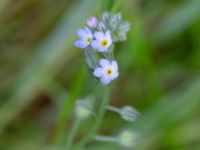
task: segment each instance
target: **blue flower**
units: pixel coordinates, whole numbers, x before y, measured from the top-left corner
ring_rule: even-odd
[[[119,75],[117,62],[113,60],[113,61],[110,62],[109,60],[105,59],[100,59],[100,61],[99,62],[101,67],[98,67],[94,70],[93,75],[96,77],[100,78],[101,82],[105,85],[109,84],[112,80],[116,79],[118,76]]]
[[[110,31],[108,31],[104,34],[103,32],[95,32],[94,34],[95,40],[92,41],[91,46],[92,48],[101,52],[105,52],[109,50],[108,49],[111,45],[112,44],[112,40],[111,36]]]
[[[92,33],[87,27],[83,27],[85,28],[82,28],[77,31],[77,34],[79,37],[81,39],[75,42],[75,47],[79,47],[79,48],[83,49],[90,45],[92,41],[93,37]]]

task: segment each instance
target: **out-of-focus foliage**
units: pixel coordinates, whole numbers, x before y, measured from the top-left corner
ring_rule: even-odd
[[[200,105],[200,29],[200,0],[154,0],[148,1],[140,0],[46,0],[0,0],[0,7],[0,129],[0,150],[19,150],[60,149],[64,148],[73,117],[72,113],[75,99],[99,92],[95,87],[96,81],[90,75],[90,70],[87,69],[82,50],[74,48],[73,44],[76,38],[76,30],[85,24],[86,17],[99,16],[103,11],[112,9],[112,13],[120,11],[125,19],[131,21],[131,27],[127,41],[116,46],[116,58],[119,64],[120,76],[113,84],[110,103],[116,106],[133,105],[141,112],[141,116],[134,124],[124,123],[118,116],[108,112],[99,133],[107,135],[117,134],[124,128],[130,128],[142,134],[141,138],[134,149],[141,150],[154,150],[158,149],[177,150],[200,150],[200,113],[199,109]],[[117,145],[92,141],[87,148],[92,150],[123,149]],[[76,139],[78,141],[86,133],[91,122],[83,123]]]

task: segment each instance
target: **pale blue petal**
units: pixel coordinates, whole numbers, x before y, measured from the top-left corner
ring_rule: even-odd
[[[112,80],[116,79],[119,75],[119,72],[118,71],[114,71],[112,77],[111,78]]]
[[[100,78],[103,74],[103,69],[101,67],[97,67],[94,71],[93,74],[94,76]]]
[[[109,84],[111,80],[109,79],[111,78],[103,77],[101,78],[101,82],[105,85]]]
[[[85,38],[87,35],[87,34],[84,28],[82,28],[77,31],[77,35],[81,38]]]
[[[112,43],[112,41],[109,41],[109,42],[106,48],[105,47],[106,51],[107,51],[111,45]]]
[[[96,49],[100,52],[106,52],[107,51],[107,47],[102,47],[99,43],[99,47]]]
[[[77,31],[77,35],[81,38],[83,39],[84,38],[92,38],[93,36],[91,31],[86,27],[85,27],[83,28],[82,28]]]
[[[93,40],[91,44],[91,47],[96,50],[98,50],[100,46],[98,41],[94,40]]]
[[[93,37],[92,33],[89,28],[85,27],[84,28],[87,34],[87,37]]]
[[[111,63],[112,67],[116,70],[118,70],[118,65],[116,61],[114,59]]]
[[[110,32],[111,31],[107,31],[105,34],[106,39],[110,42],[108,43],[112,43],[112,40]]]
[[[110,65],[110,62],[106,59],[100,59],[100,61],[99,62],[102,67],[106,67]]]
[[[75,42],[74,46],[82,49],[86,48],[89,44],[90,43],[87,43],[83,40],[79,40]]]
[[[100,32],[96,32],[95,31],[94,36],[97,40],[103,40],[105,38],[104,33]]]

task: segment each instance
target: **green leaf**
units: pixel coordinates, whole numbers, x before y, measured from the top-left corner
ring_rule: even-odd
[[[94,69],[98,66],[99,58],[97,54],[94,49],[93,49],[89,47],[84,50],[85,54],[86,60],[90,68]]]

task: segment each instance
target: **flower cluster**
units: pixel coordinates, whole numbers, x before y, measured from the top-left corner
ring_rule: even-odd
[[[89,67],[93,69],[93,75],[97,78],[99,78],[101,82],[105,85],[109,84],[111,81],[117,78],[119,74],[118,69],[118,65],[116,61],[114,59],[114,46],[115,42],[119,41],[123,41],[126,40],[127,32],[129,31],[130,25],[127,21],[123,21],[121,13],[118,13],[114,15],[110,15],[108,12],[104,12],[102,16],[102,21],[97,20],[97,18],[93,17],[88,18],[86,23],[88,25],[82,28],[77,31],[77,34],[80,39],[76,41],[74,45],[79,48],[84,49],[85,54],[87,62],[89,66]]]

